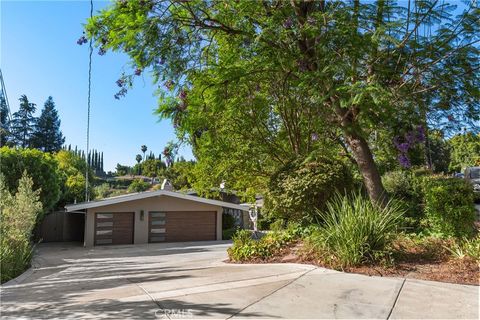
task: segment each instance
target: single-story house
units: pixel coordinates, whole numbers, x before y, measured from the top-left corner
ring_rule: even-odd
[[[247,213],[249,207],[222,201],[209,199],[168,190],[157,190],[123,195],[99,200],[67,205],[65,208],[68,213],[85,214],[84,235],[84,245],[89,246],[115,244],[142,244],[156,242],[200,241],[213,240],[222,240],[222,214],[225,208],[236,209]]]

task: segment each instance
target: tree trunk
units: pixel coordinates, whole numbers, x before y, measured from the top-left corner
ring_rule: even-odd
[[[380,174],[374,161],[373,156],[366,140],[358,134],[349,132],[350,133],[346,133],[346,141],[352,152],[354,158],[362,175],[365,186],[372,202],[378,204],[382,207],[386,205],[388,198],[382,183]]]

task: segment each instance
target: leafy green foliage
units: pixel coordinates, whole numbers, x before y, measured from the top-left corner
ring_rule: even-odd
[[[478,68],[476,37],[480,30],[477,22],[480,14],[472,2],[457,17],[450,3],[435,1],[418,1],[409,6],[388,2],[346,2],[244,1],[214,2],[206,0],[190,1],[171,0],[167,1],[132,0],[115,2],[88,21],[86,31],[103,53],[107,50],[124,52],[130,57],[135,73],[119,78],[120,95],[124,95],[142,70],[151,70],[157,85],[165,84],[167,91],[159,89],[160,102],[159,115],[172,120],[180,138],[191,143],[203,174],[201,181],[208,181],[207,189],[227,180],[238,191],[265,185],[267,176],[295,158],[307,155],[322,142],[345,144],[356,162],[371,198],[376,202],[384,193],[368,140],[379,129],[392,133],[404,124],[429,124],[451,132],[478,120],[479,108],[478,72],[471,72]]]
[[[473,232],[473,226],[475,219],[475,212],[473,190],[469,183],[461,179],[449,178],[441,177],[432,177],[424,179],[425,204],[425,212],[429,225],[429,231],[442,236],[465,237],[471,236]]]
[[[372,261],[385,254],[386,248],[391,242],[395,235],[403,212],[396,203],[390,202],[383,208],[374,205],[358,193],[351,196],[344,196],[338,195],[328,203],[326,211],[319,214],[324,223],[306,239],[306,249],[333,267],[346,267],[360,264],[367,261]]]
[[[147,190],[150,186],[151,185],[147,182],[145,182],[141,179],[136,179],[129,185],[128,190],[128,192],[142,192]]]
[[[416,171],[398,170],[396,171],[387,172],[382,178],[384,186],[390,197],[396,200],[398,204],[402,206],[405,210],[404,216],[402,217],[403,221],[402,225],[410,231],[419,231],[421,228],[422,221],[424,217],[424,210],[423,205],[424,195],[422,181],[422,176],[417,176]]]
[[[70,203],[85,201],[85,190],[86,184],[85,179],[86,165],[85,160],[78,155],[71,151],[61,150],[55,156],[57,163],[59,176],[61,181],[62,193],[59,205],[60,206]],[[94,174],[90,168],[89,171],[89,181],[93,181]]]
[[[33,190],[34,186],[33,180],[24,171],[17,184],[18,187],[14,195],[10,192],[4,177],[0,172],[0,235],[0,252],[1,280],[2,283],[11,279],[21,274],[29,266],[32,253],[30,238],[38,216],[42,211],[42,204],[40,201],[40,190]]]
[[[148,159],[146,160],[145,160],[141,163],[142,173],[144,176],[151,177],[157,177],[161,175],[162,171],[166,166],[165,165],[161,160],[153,159]]]
[[[181,161],[177,161],[170,166],[164,169],[161,174],[162,177],[168,179],[172,184],[175,190],[184,190],[193,188],[197,180],[195,169],[196,165],[195,161],[187,161],[183,160]]]
[[[107,183],[103,183],[99,185],[94,187],[93,190],[93,194],[95,199],[102,199],[106,198],[111,194],[112,190],[110,189],[110,185]]]
[[[286,166],[282,168],[272,176],[268,185],[269,189],[265,196],[265,204],[262,213],[286,220],[287,221],[312,222],[316,214],[317,210],[323,209],[327,201],[337,192],[343,192],[351,187],[352,183],[352,178],[347,168],[341,161],[318,157],[314,159],[297,160],[290,163]]]
[[[33,149],[16,149],[3,146],[0,150],[0,172],[4,175],[6,187],[11,193],[17,190],[19,181],[22,176],[24,171],[33,179],[33,189],[40,190],[40,201],[42,202],[44,211],[52,209],[60,198],[61,194],[61,181],[57,169],[57,163],[52,155]]]
[[[122,176],[133,173],[132,172],[132,168],[128,166],[117,163],[116,170],[116,175],[118,176]]]
[[[462,258],[468,257],[480,262],[480,235],[478,235],[471,239],[461,239],[456,241],[450,246],[446,247],[455,258],[464,259]]]
[[[285,230],[268,233],[259,240],[252,239],[252,232],[248,230],[239,230],[233,237],[233,245],[228,250],[229,257],[232,261],[239,262],[246,262],[259,259],[267,259],[273,256],[290,244],[299,239],[301,231],[301,228],[297,225],[292,225]]]
[[[476,166],[480,165],[480,134],[476,135],[470,132],[466,133],[457,135],[449,139],[448,143],[451,149],[451,161],[449,167],[450,171],[460,172],[467,167]]]

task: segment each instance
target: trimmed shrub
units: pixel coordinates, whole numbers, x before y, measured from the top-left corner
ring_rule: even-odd
[[[301,232],[301,228],[297,225],[292,225],[282,231],[271,232],[262,237],[260,240],[252,239],[252,232],[248,230],[239,230],[233,237],[233,245],[227,250],[230,260],[236,262],[246,262],[256,260],[262,260],[270,258],[280,251],[281,249],[300,238]]]
[[[141,179],[135,179],[130,185],[128,188],[128,192],[142,192],[147,190],[150,186],[150,184],[146,182]]]
[[[387,247],[395,236],[403,211],[395,203],[389,202],[384,209],[373,205],[370,200],[363,197],[358,193],[351,196],[345,196],[337,195],[328,203],[326,211],[319,214],[325,223],[306,237],[306,251],[316,255],[326,263],[334,267],[346,267],[360,264],[368,261],[372,261],[385,254]]]
[[[272,175],[268,185],[268,190],[265,195],[263,213],[285,221],[293,221],[310,223],[313,222],[316,215],[316,211],[324,208],[326,201],[332,197],[337,191],[342,192],[351,187],[352,183],[352,178],[349,170],[341,161],[320,157],[315,159],[297,160],[291,162]]]
[[[462,179],[448,178],[441,176],[437,177],[424,178],[425,205],[425,212],[428,222],[428,231],[441,236],[447,237],[451,236],[459,238],[472,236],[474,229],[475,213],[473,189],[469,183]]]

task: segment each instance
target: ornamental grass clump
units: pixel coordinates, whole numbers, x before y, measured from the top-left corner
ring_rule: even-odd
[[[343,268],[360,264],[378,259],[387,253],[386,249],[393,239],[399,226],[403,212],[399,205],[391,201],[382,208],[371,203],[371,201],[358,194],[347,196],[336,195],[327,205],[326,211],[319,213],[322,224],[306,238],[306,250],[313,254],[326,265],[337,268]]]

